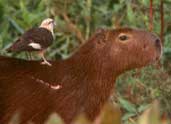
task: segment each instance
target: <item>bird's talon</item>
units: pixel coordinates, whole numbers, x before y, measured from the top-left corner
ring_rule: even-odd
[[[44,61],[40,63],[43,65],[53,66],[51,65],[53,64],[48,63],[50,62]]]

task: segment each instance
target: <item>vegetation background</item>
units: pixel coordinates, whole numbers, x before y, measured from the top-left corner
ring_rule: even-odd
[[[0,0],[0,55],[11,56],[19,58],[28,59],[26,53],[14,54],[10,54],[5,51],[24,31],[32,27],[39,26],[42,20],[48,17],[54,18],[57,24],[55,31],[55,40],[48,52],[46,56],[50,59],[55,59],[60,58],[65,59],[69,57],[75,49],[76,49],[90,37],[97,28],[108,28],[129,27],[142,28],[149,31],[149,24],[150,0]],[[141,113],[150,105],[153,100],[158,99],[161,104],[161,113],[166,114],[171,114],[171,10],[171,0],[153,0],[153,32],[154,32],[160,35],[161,26],[160,21],[160,9],[161,1],[163,1],[164,6],[164,34],[163,32],[164,39],[163,44],[164,46],[163,55],[160,66],[154,66],[147,67],[141,70],[136,70],[130,71],[122,75],[117,82],[115,89],[117,89],[112,97],[112,101],[120,105],[124,113],[122,119],[125,124],[132,124],[134,118]],[[39,59],[35,55],[35,59]]]

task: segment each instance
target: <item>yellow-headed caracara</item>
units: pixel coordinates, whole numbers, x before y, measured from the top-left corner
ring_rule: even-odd
[[[50,66],[52,65],[45,59],[44,54],[47,48],[52,44],[53,40],[53,31],[55,23],[53,19],[49,18],[48,18],[44,20],[43,20],[40,26],[36,28],[33,28],[28,30],[21,36],[15,41],[11,47],[6,50],[9,52],[14,52],[29,51],[27,52],[37,51],[39,55],[40,55],[43,60],[42,64],[46,64]]]

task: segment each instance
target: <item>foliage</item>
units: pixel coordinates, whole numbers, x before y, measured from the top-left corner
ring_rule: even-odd
[[[121,124],[121,112],[119,107],[115,104],[115,105],[107,103],[103,108],[99,115],[94,122],[92,122],[89,120],[87,118],[84,114],[81,114],[74,119],[72,123],[73,124]],[[157,100],[148,106],[148,107],[144,112],[139,115],[141,116],[129,118],[129,121],[124,124],[170,124],[170,122],[169,118],[165,116],[163,117],[160,116],[160,106],[158,101]],[[55,113],[54,113],[52,114],[51,114],[45,123],[46,124],[65,124],[60,116]],[[12,120],[11,123],[15,124],[19,124],[18,123],[16,120]],[[18,119],[19,121],[19,116]]]
[[[16,38],[29,28],[33,27],[38,26],[43,19],[49,17],[55,18],[57,24],[57,28],[55,30],[55,39],[54,43],[48,51],[46,56],[50,59],[55,59],[60,58],[64,59],[69,57],[75,49],[77,49],[79,45],[86,41],[93,33],[96,29],[101,28],[115,28],[128,26],[131,27],[142,28],[148,30],[149,20],[149,0],[27,0],[0,0],[0,55],[11,56],[26,59],[28,58],[24,53],[18,54],[11,54],[6,52],[5,49],[9,47]],[[154,99],[159,99],[161,102],[162,109],[160,110],[164,113],[171,113],[171,95],[170,97],[171,91],[171,41],[170,43],[171,35],[171,0],[164,0],[165,27],[164,34],[165,41],[164,42],[164,55],[161,62],[161,67],[151,66],[144,69],[140,71],[139,70],[135,70],[128,72],[121,76],[117,82],[116,86],[117,92],[113,95],[112,99],[120,105],[123,110],[124,114],[122,119],[125,124],[131,124],[135,123],[129,120],[134,117],[140,115],[149,105]],[[157,1],[153,1],[154,15],[154,32],[160,35],[160,10],[159,12],[160,1],[155,0]],[[36,56],[34,56],[37,60]]]
[[[75,119],[72,124],[121,124],[121,112],[119,108],[116,104],[114,105],[110,104],[106,104],[103,108],[101,112],[99,117],[97,118],[95,122],[91,123],[93,122],[90,121],[83,115],[82,114]],[[158,101],[156,100],[149,105],[145,111],[141,113],[138,117],[129,118],[129,121],[127,122],[124,123],[126,124],[170,124],[170,121],[168,117],[167,116],[161,117],[160,114],[160,105]],[[56,115],[54,119],[52,120],[61,120],[59,116]],[[59,121],[57,122],[53,124],[65,124],[63,122]],[[54,117],[54,114],[50,116]],[[50,120],[46,121],[48,122],[52,121]],[[48,124],[52,124],[54,123],[46,123]]]

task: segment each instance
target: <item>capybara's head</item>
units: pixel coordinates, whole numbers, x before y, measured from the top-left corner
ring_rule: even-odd
[[[113,68],[115,68],[115,71],[122,72],[126,70],[143,67],[144,66],[150,64],[159,59],[161,55],[162,47],[160,39],[154,34],[143,30],[127,28],[123,28],[119,29],[111,30],[105,29],[99,29],[92,37],[88,42],[89,43],[85,44],[84,55],[90,51],[97,54],[95,55],[101,57],[101,59],[102,60],[105,60],[105,63],[113,63]],[[100,62],[100,59],[96,59],[98,63],[99,60]]]

